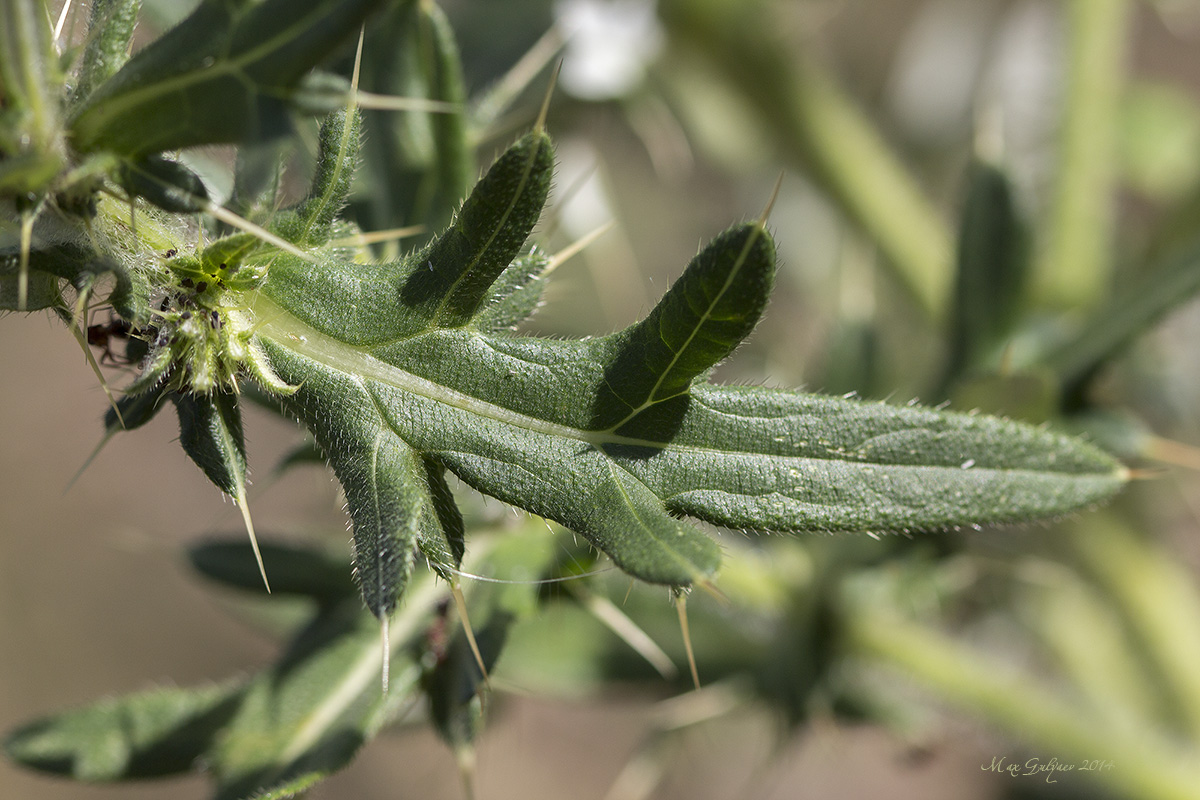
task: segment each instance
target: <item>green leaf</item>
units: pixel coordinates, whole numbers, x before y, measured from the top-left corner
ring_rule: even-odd
[[[969,169],[967,193],[960,224],[954,301],[950,303],[950,330],[947,338],[950,346],[946,375],[952,378],[971,368],[979,368],[1005,344],[1017,315],[1027,280],[1028,268],[1027,236],[1014,204],[1011,187],[1004,173],[997,167],[977,161]]]
[[[538,219],[548,191],[553,165],[550,141],[543,133],[531,133],[514,144],[497,160],[459,211],[452,226],[421,250],[395,263],[368,265],[327,262],[318,269],[306,269],[298,259],[282,255],[272,266],[268,292],[274,299],[302,317],[305,322],[351,344],[370,345],[410,336],[431,328],[464,326],[488,299],[491,284],[512,262]],[[310,302],[310,298],[323,298],[322,302]]]
[[[175,394],[171,396],[177,407],[180,423],[180,442],[187,454],[216,486],[236,501],[242,501],[245,497],[246,460],[243,429],[236,394],[218,391],[207,395]]]
[[[90,9],[87,38],[78,70],[76,84],[72,93],[73,101],[77,103],[86,99],[94,89],[116,73],[128,59],[138,15],[142,4],[141,0],[94,0]]]
[[[490,299],[474,318],[473,325],[483,331],[495,333],[515,330],[516,326],[530,317],[541,304],[546,281],[543,275],[550,265],[549,257],[536,248],[528,254],[518,257],[493,285]]]
[[[135,55],[113,77],[98,87],[74,114],[69,125],[74,148],[84,153],[104,149],[132,157],[197,145],[267,139],[288,130],[285,103],[307,72],[357,31],[364,19],[381,5],[384,0],[205,0],[187,19]]]
[[[272,225],[272,231],[300,247],[315,247],[323,245],[329,240],[334,223],[349,194],[361,141],[361,117],[357,111],[349,113],[344,110],[328,115],[321,126],[315,174],[308,196],[296,207],[280,214]]]
[[[456,206],[469,190],[476,173],[465,120],[466,93],[458,49],[452,30],[441,9],[433,2],[398,4],[368,29],[362,72],[362,87],[376,93],[452,104],[457,110],[446,112],[415,112],[367,111],[367,158],[386,180],[370,174],[371,224],[377,227],[392,227],[399,219],[411,224],[423,223],[435,230],[445,226]]]
[[[315,549],[289,545],[264,543],[261,548],[263,560],[271,565],[272,593],[301,595],[329,603],[353,596],[356,590],[343,557],[337,558]],[[188,551],[188,558],[193,568],[210,580],[237,589],[258,593],[264,592],[263,580],[256,566],[252,545],[243,540],[215,540],[192,545]]]
[[[208,192],[201,178],[182,163],[156,155],[151,155],[137,162],[128,162],[121,167],[119,181],[131,195],[143,198],[166,211],[182,214],[197,213],[205,209],[208,199]]]
[[[217,800],[233,800],[246,797],[279,798],[290,797],[347,765],[365,741],[372,738],[416,688],[420,669],[409,654],[415,641],[422,636],[441,593],[430,573],[418,577],[403,609],[390,621],[394,647],[389,694],[383,696],[379,682],[382,663],[378,622],[363,611],[356,599],[329,608],[303,632],[278,664],[251,680],[237,714],[207,758],[218,781]]]
[[[203,688],[161,688],[106,700],[84,708],[66,712],[28,724],[8,735],[3,746],[8,757],[28,768],[85,781],[113,781],[157,777],[190,772],[237,710],[244,687],[240,680]]]
[[[37,0],[9,0],[0,7],[0,97],[4,98],[0,116],[0,190],[21,197],[29,193],[42,194],[64,161],[59,120],[59,96],[64,80],[54,45],[46,7]]]
[[[614,335],[583,341],[557,341],[496,335],[456,323],[480,308],[502,257],[512,258],[536,214],[524,210],[525,224],[508,227],[528,185],[547,179],[529,171],[550,170],[537,134],[514,145],[476,188],[454,227],[417,255],[388,266],[276,260],[254,306],[263,347],[282,379],[301,388],[287,403],[314,432],[345,486],[355,524],[383,554],[396,553],[394,544],[380,545],[387,510],[403,546],[411,548],[424,495],[415,467],[418,457],[431,458],[480,491],[576,530],[632,575],[653,582],[684,586],[714,573],[720,560],[717,543],[677,517],[690,516],[722,526],[758,530],[911,531],[1055,516],[1097,502],[1117,490],[1127,477],[1118,463],[1091,445],[1051,432],[991,418],[746,387],[720,387],[693,383],[748,335],[765,304],[774,267],[774,244],[758,223],[734,227],[709,244],[646,320]],[[372,608],[393,600],[388,593],[402,584],[406,553],[379,558],[358,549],[375,577],[364,591]],[[413,264],[431,266],[421,292],[408,291],[422,270]],[[529,178],[496,180],[495,172]]]

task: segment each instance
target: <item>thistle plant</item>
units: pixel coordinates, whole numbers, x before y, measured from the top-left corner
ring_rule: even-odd
[[[429,633],[447,620],[446,597],[465,610],[459,576],[493,560],[525,553],[530,573],[550,574],[562,568],[531,545],[536,529],[476,537],[447,478],[572,531],[625,574],[683,597],[695,586],[721,591],[724,534],[696,526],[757,533],[903,534],[1061,517],[1106,501],[1130,478],[1120,462],[1089,442],[1051,429],[979,414],[711,382],[707,376],[751,334],[768,305],[777,266],[769,214],[713,235],[643,320],[614,333],[578,340],[538,338],[517,329],[538,308],[557,258],[531,242],[551,190],[556,157],[544,115],[499,155],[472,187],[459,67],[447,23],[433,4],[355,0],[204,0],[189,17],[127,59],[140,2],[96,0],[78,46],[65,46],[39,0],[16,0],[4,6],[0,193],[6,215],[0,277],[1,307],[18,312],[50,311],[86,343],[87,308],[106,304],[129,331],[127,357],[138,374],[113,394],[106,435],[142,426],[169,404],[178,413],[184,452],[241,508],[253,547],[200,547],[192,555],[199,570],[225,583],[253,588],[250,563],[273,592],[314,598],[317,607],[276,664],[256,676],[198,689],[161,689],[108,701],[19,731],[7,742],[10,755],[26,765],[91,781],[173,774],[203,762],[223,798],[293,796],[350,761],[360,745],[393,720],[408,698],[424,695],[441,734],[461,753],[469,753],[489,689],[483,673],[498,657],[512,621],[537,604],[535,589],[473,597],[480,623],[444,647]],[[343,561],[255,540],[248,503],[242,406],[249,398],[279,407],[305,426],[344,491],[353,533],[353,552]],[[387,57],[360,40],[360,61],[348,55],[364,21],[382,18],[429,91],[422,113],[435,134],[428,173],[436,191],[389,188],[366,209],[352,203],[357,172],[384,169],[404,148],[388,127],[371,129],[363,108],[381,99],[359,90],[362,77],[387,73]],[[321,117],[312,183],[298,200],[282,190],[283,142],[312,115]],[[436,224],[428,239],[402,255],[373,252],[360,226],[406,203],[413,216],[385,222]],[[238,145],[234,194],[222,205],[180,153],[210,143]],[[457,196],[452,214],[427,198]]]

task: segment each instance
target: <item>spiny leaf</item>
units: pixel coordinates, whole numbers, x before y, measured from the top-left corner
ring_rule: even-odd
[[[219,489],[234,498],[244,496],[246,467],[244,437],[240,414],[235,395],[225,392],[215,392],[209,395],[176,394],[171,396],[178,410],[180,422],[180,441],[185,451]]]
[[[774,267],[773,243],[760,223],[734,227],[706,246],[648,319],[612,336],[573,342],[499,336],[453,323],[480,309],[502,254],[511,259],[537,214],[526,209],[524,224],[506,229],[507,245],[493,248],[524,191],[512,187],[546,180],[551,167],[535,134],[506,152],[468,200],[456,226],[469,233],[477,216],[490,221],[488,238],[451,229],[417,257],[442,253],[421,293],[407,291],[415,277],[398,280],[396,265],[311,264],[282,259],[274,265],[254,307],[264,348],[284,381],[302,387],[290,404],[321,440],[348,492],[378,497],[416,490],[380,483],[385,473],[345,468],[365,461],[364,453],[412,453],[434,459],[478,490],[574,529],[637,578],[681,587],[713,574],[720,560],[716,542],[676,517],[689,516],[728,527],[759,530],[908,531],[1054,516],[1099,501],[1118,489],[1127,475],[1115,461],[1083,441],[991,418],[744,387],[716,387],[693,382],[728,354],[751,331],[766,302]],[[523,175],[530,169],[545,172],[515,181],[492,175]]]
[[[185,451],[215,485],[232,498],[242,514],[264,586],[271,590],[248,509],[246,493],[246,456],[240,410],[235,393],[215,391],[205,395],[182,393],[171,394],[171,398],[176,404],[180,422],[180,442]]]
[[[527,134],[500,157],[468,197],[448,230],[434,240],[417,259],[425,258],[404,284],[401,297],[410,313],[427,314],[431,324],[443,327],[459,326],[468,322],[483,304],[493,283],[508,268],[538,220],[548,192],[553,168],[553,153],[549,138],[541,131]]]
[[[252,3],[241,0],[205,0],[185,21],[139,52],[88,97],[69,122],[72,142],[81,153],[105,149],[129,157],[198,145],[266,139],[288,130],[285,101],[306,73],[359,28],[362,21],[382,4],[383,0],[266,0]]]
[[[272,266],[269,294],[308,324],[352,345],[374,345],[411,336],[437,326],[453,327],[466,324],[487,299],[490,286],[516,256],[538,219],[547,194],[553,165],[549,138],[539,132],[523,137],[497,160],[464,204],[451,227],[423,249],[397,262],[372,265],[325,262],[317,269],[305,269],[293,259],[282,255]]]
[[[423,457],[424,477],[431,503],[426,513],[431,510],[433,515],[420,526],[418,533],[418,547],[430,567],[441,577],[449,582],[454,580],[454,573],[460,565],[465,552],[465,531],[462,517],[449,486],[444,478],[445,467],[434,459]]]
[[[541,304],[546,281],[544,274],[552,261],[541,251],[536,249],[528,254],[518,257],[493,285],[490,299],[474,318],[472,324],[482,331],[496,333],[513,330],[517,325],[530,317]]]
[[[361,117],[357,111],[349,113],[342,109],[327,116],[321,127],[315,173],[309,194],[298,206],[281,213],[271,226],[272,231],[300,247],[318,247],[328,242],[334,222],[345,204],[349,193],[361,142]]]
[[[344,488],[354,530],[354,576],[368,608],[378,617],[391,613],[408,580],[416,551],[420,549],[437,569],[444,571],[447,564],[457,567],[463,551],[462,524],[438,468],[393,433],[383,423],[370,392],[360,383],[354,381],[302,388],[289,402],[315,436]]]
[[[691,381],[723,360],[751,332],[766,305],[773,283],[775,262],[773,241],[759,225],[746,225],[724,232],[698,255],[645,320],[610,338],[611,354],[606,354],[605,380],[594,403],[590,428],[635,436],[647,429],[661,428],[668,418],[679,418]]]

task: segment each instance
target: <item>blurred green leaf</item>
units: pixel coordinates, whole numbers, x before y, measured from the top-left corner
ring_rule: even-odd
[[[4,98],[0,111],[0,192],[17,196],[24,201],[27,194],[41,194],[64,163],[59,115],[60,97],[64,79],[52,38],[49,20],[43,3],[38,0],[9,0],[0,7],[0,97]]]
[[[196,213],[204,210],[208,201],[208,192],[201,178],[182,163],[152,154],[136,162],[128,162],[122,165],[120,172],[121,183],[132,196],[141,197],[166,211],[183,214]]]
[[[277,543],[263,543],[261,550],[263,561],[270,566],[272,594],[292,594],[312,597],[327,604],[354,595],[355,587],[344,558],[313,549]],[[188,556],[193,568],[210,580],[234,588],[255,593],[265,593],[265,588],[255,562],[253,547],[242,539],[208,541],[189,547]]]
[[[267,0],[255,3],[238,0],[205,0],[186,20],[140,51],[111,78],[99,86],[74,113],[69,124],[72,144],[83,153],[104,149],[132,157],[191,146],[267,139],[289,130],[286,104],[305,74],[357,31],[364,19],[382,5],[383,0]]]
[[[1059,309],[1097,308],[1105,299],[1113,271],[1113,226],[1117,169],[1117,123],[1131,28],[1133,3],[1128,0],[1071,0],[1063,4],[1067,21],[1067,86],[1063,94],[1062,121],[1058,127],[1059,143],[1054,178],[1033,277],[1036,294],[1044,304]]]
[[[1028,270],[1026,233],[1016,210],[1012,191],[1006,176],[998,167],[976,160],[968,170],[967,193],[960,224],[954,297],[950,303],[949,355],[946,367],[947,384],[972,369],[994,368],[1022,308]]]
[[[1169,312],[1200,292],[1200,243],[1193,240],[1189,247],[1157,263],[1084,322],[1074,336],[1045,355],[1042,361],[1061,381],[1069,396],[1078,396],[1085,384],[1106,364],[1115,357],[1137,337],[1147,332]]]
[[[3,746],[8,756],[26,767],[85,781],[115,781],[171,775],[192,771],[236,712],[245,688],[241,680],[203,688],[161,688],[101,701],[91,706],[33,722],[8,735]]]
[[[435,3],[415,2],[397,5],[369,29],[362,75],[362,88],[379,94],[449,103],[456,109],[446,112],[404,111],[366,111],[366,156],[379,172],[368,177],[371,205],[369,223],[377,228],[390,228],[399,223],[427,225],[432,231],[445,226],[460,200],[467,194],[476,173],[472,153],[468,143],[465,116],[466,93],[456,39],[441,9]]]
[[[383,667],[379,622],[364,611],[356,598],[329,607],[299,636],[276,666],[260,674],[247,685],[243,702],[209,755],[209,765],[218,780],[217,800],[233,800],[246,797],[290,797],[347,765],[365,741],[372,738],[417,687],[420,669],[410,655],[412,643],[429,622],[435,604],[441,594],[431,573],[423,573],[414,580],[404,606],[390,622],[392,647],[390,693],[382,694],[380,680]]]
[[[77,72],[76,82],[72,95],[73,104],[85,101],[95,88],[115,74],[128,59],[142,0],[93,0],[89,13],[88,34]]]
[[[1141,82],[1129,85],[1122,107],[1121,125],[1119,129],[1122,163],[1126,177],[1133,186],[1152,198],[1167,201],[1179,200],[1200,181],[1200,105],[1187,93],[1169,84]]]

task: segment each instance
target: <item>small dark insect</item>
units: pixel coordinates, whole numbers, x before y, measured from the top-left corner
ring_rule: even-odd
[[[212,309],[210,315],[211,325],[214,330],[220,330],[221,326],[221,319],[219,313],[216,309]]]
[[[158,330],[154,338],[154,348],[166,347],[171,341],[172,336],[174,332],[173,326],[164,326]]]
[[[129,323],[119,318],[112,318],[108,323],[89,325],[87,329],[87,340],[89,345],[102,349],[99,364],[125,365],[131,362],[124,357],[115,355],[112,351],[113,340],[127,338],[131,329]]]
[[[185,278],[181,281],[181,285],[186,288],[193,288],[195,285],[191,278]]]
[[[426,650],[436,664],[440,664],[445,661],[449,644],[448,619],[450,600],[446,598],[438,603],[434,617],[426,632]]]
[[[175,257],[178,253],[177,249],[173,248],[168,250],[164,253],[163,258],[168,259]]]
[[[201,281],[196,284],[196,289],[197,293],[202,293],[206,291],[208,287],[208,283],[205,281]]]

